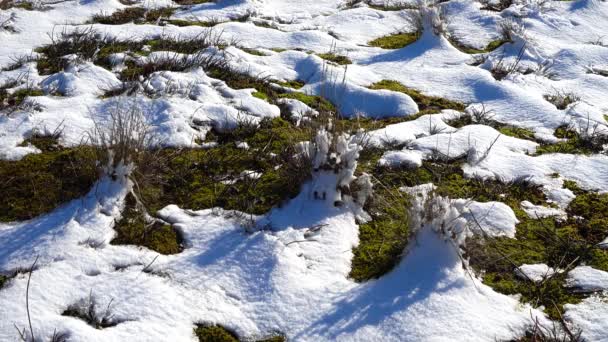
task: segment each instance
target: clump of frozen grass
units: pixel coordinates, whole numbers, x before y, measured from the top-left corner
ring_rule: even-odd
[[[478,0],[482,7],[481,9],[490,11],[501,12],[506,9],[510,7],[513,3],[515,1],[511,0]]]
[[[130,176],[136,165],[141,159],[146,150],[152,146],[154,142],[154,138],[152,134],[151,128],[147,122],[141,110],[137,105],[134,100],[122,102],[117,100],[109,109],[107,121],[99,121],[95,122],[94,129],[89,135],[90,142],[99,149],[101,156],[100,160],[108,162],[103,168],[104,173],[114,179],[119,179],[124,180]]]
[[[557,109],[562,110],[566,109],[570,105],[580,101],[580,97],[572,92],[560,90],[555,90],[550,94],[544,95],[545,100],[553,104]]]
[[[120,25],[132,22],[139,23],[143,23],[145,22],[158,24],[162,18],[167,18],[171,16],[175,10],[175,8],[169,7],[147,8],[139,7],[129,7],[118,10],[111,14],[101,13],[94,15],[90,22],[109,25]]]
[[[100,305],[97,298],[93,294],[92,289],[88,297],[89,298],[84,298],[68,307],[62,314],[64,316],[79,318],[91,326],[97,329],[102,329],[115,326],[122,322],[122,321],[116,318],[112,312],[113,298],[105,305]]]
[[[551,322],[551,324],[541,324],[537,317],[531,317],[532,322],[529,326],[521,340],[540,342],[583,342],[582,331],[579,327],[570,327],[571,324],[567,323],[561,316],[559,322]]]
[[[589,74],[593,74],[605,77],[608,77],[608,67],[599,67],[591,65],[587,67],[587,73]]]
[[[342,206],[347,199],[343,196],[349,192],[351,183],[356,180],[355,173],[357,165],[357,160],[362,149],[363,139],[363,132],[359,131],[354,135],[350,136],[345,133],[337,133],[329,131],[325,128],[322,128],[317,131],[316,135],[312,141],[299,144],[300,153],[306,156],[312,163],[314,188],[313,186],[313,199],[324,200],[330,200],[336,206]],[[364,203],[366,198],[371,194],[371,188],[365,177],[360,182],[362,192],[356,196],[357,200]]]

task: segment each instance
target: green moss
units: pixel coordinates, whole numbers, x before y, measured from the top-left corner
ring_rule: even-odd
[[[322,59],[330,61],[339,65],[345,65],[352,64],[352,61],[347,57],[342,55],[338,55],[333,53],[323,53],[319,54],[316,54]]]
[[[213,21],[206,21],[208,22],[200,21],[194,21],[178,19],[170,19],[166,21],[169,24],[174,25],[180,27],[194,26],[207,27],[211,27],[215,26],[221,22]]]
[[[543,305],[550,318],[557,319],[565,303],[578,303],[586,295],[574,292],[566,286],[565,278],[568,272],[559,274],[546,281],[535,283],[517,277],[514,272],[515,268],[523,264],[532,264],[543,263],[555,268],[571,268],[585,264],[603,270],[608,270],[608,253],[596,245],[608,235],[608,195],[581,191],[573,182],[566,186],[572,187],[579,193],[567,209],[570,218],[564,222],[554,218],[532,219],[524,215],[517,215],[520,222],[517,226],[515,239],[501,237],[484,240],[480,237],[471,238],[467,243],[467,256],[473,269],[479,273],[484,272],[483,279],[485,283],[501,293],[510,294],[522,293],[522,301],[538,306]]]
[[[110,244],[119,245],[137,245],[146,247],[161,254],[175,254],[183,251],[181,234],[176,230],[172,226],[158,222],[151,223],[145,221],[144,214],[136,205],[136,201],[133,195],[129,194],[126,201],[126,207],[123,212],[121,220],[117,222],[114,228],[117,234]]]
[[[165,7],[150,9],[139,7],[129,7],[115,11],[109,15],[102,13],[93,16],[90,22],[95,23],[109,25],[120,25],[133,22],[138,24],[145,23],[155,23],[161,18],[167,18],[171,16],[175,10],[175,8]]]
[[[141,50],[143,46],[143,42],[127,41],[117,41],[101,47],[97,53],[94,63],[110,70],[112,66],[111,63],[110,58],[113,54],[122,53],[130,51],[136,52]]]
[[[580,195],[584,193],[584,192],[578,185],[575,181],[568,180],[564,180],[563,183],[563,187],[570,190],[576,195]]]
[[[83,147],[27,155],[19,161],[0,161],[0,179],[4,180],[2,195],[0,199],[0,221],[9,221],[30,219],[52,210],[61,204],[84,195],[90,190],[97,177],[97,170],[95,165],[96,157],[94,149]]]
[[[521,139],[531,140],[535,140],[534,133],[534,132],[528,129],[523,128],[514,126],[506,125],[500,125],[502,126],[498,128],[499,132],[505,135]]]
[[[236,334],[230,330],[224,327],[219,325],[200,324],[194,329],[194,333],[200,342],[237,342],[241,341]],[[281,335],[274,336],[258,340],[248,340],[246,341],[263,342],[285,342],[286,338]]]
[[[368,43],[370,46],[383,48],[384,49],[399,49],[411,44],[418,40],[421,36],[421,32],[414,32],[412,33],[400,33],[378,38],[373,40]]]
[[[438,97],[431,96],[427,96],[416,90],[405,86],[399,82],[391,80],[382,80],[382,81],[375,83],[370,86],[370,89],[384,89],[404,93],[411,97],[418,105],[420,111],[439,111],[445,109],[451,109],[461,111],[465,109],[465,105],[459,102],[453,101]]]
[[[35,134],[31,137],[23,141],[19,146],[26,146],[30,145],[34,146],[44,152],[52,152],[60,150],[61,147],[58,142],[58,136],[44,136]]]
[[[200,342],[238,342],[239,340],[237,335],[233,332],[221,326],[217,325],[199,325],[193,330],[196,336]]]
[[[289,98],[298,100],[304,103],[310,107],[317,110],[324,112],[335,112],[336,110],[335,106],[327,100],[319,96],[309,95],[299,92],[293,92],[291,93],[279,94],[279,98]]]
[[[245,48],[239,48],[242,50],[248,53],[249,54],[257,56],[266,56],[269,55],[261,51],[255,49]]]
[[[226,132],[214,132],[213,138],[218,144],[216,148],[186,150],[167,152],[170,157],[160,179],[155,183],[143,186],[140,196],[151,214],[168,204],[176,204],[183,208],[198,209],[217,207],[237,210],[254,214],[263,214],[287,199],[294,197],[299,193],[301,184],[310,177],[309,165],[299,164],[299,159],[294,157],[294,146],[296,142],[309,139],[310,133],[302,128],[297,128],[281,118],[263,120],[259,125],[242,124],[234,130]],[[259,178],[253,179],[241,176],[244,171],[252,171],[262,174]],[[237,148],[235,142],[247,142],[250,148],[246,150]]]
[[[252,93],[252,96],[257,97],[255,98],[261,99],[267,101],[269,100],[269,96],[263,92],[257,91],[256,91]]]
[[[349,276],[356,281],[360,282],[379,277],[391,271],[400,261],[404,250],[409,240],[409,223],[408,214],[409,202],[407,197],[399,192],[398,188],[393,187],[388,190],[382,187],[377,187],[373,196],[366,205],[366,210],[372,217],[371,221],[359,225],[359,245],[353,249],[352,267]]]
[[[302,88],[305,84],[305,82],[297,80],[288,80],[290,81],[280,82],[275,82],[278,84],[282,86],[298,89]]]

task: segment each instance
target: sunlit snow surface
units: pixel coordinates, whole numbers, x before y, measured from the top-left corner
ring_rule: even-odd
[[[104,179],[87,195],[32,221],[0,224],[0,270],[28,268],[38,254],[40,258],[31,279],[30,310],[35,336],[48,340],[54,331],[70,333],[70,341],[194,341],[194,323],[217,323],[232,329],[244,338],[262,338],[282,331],[293,341],[495,341],[520,336],[533,317],[543,315],[515,299],[492,291],[465,271],[453,245],[427,226],[422,228],[398,268],[381,278],[360,285],[347,278],[353,248],[358,242],[358,230],[353,212],[314,200],[306,186],[299,197],[263,218],[271,229],[248,234],[236,218],[226,218],[219,209],[192,212],[168,205],[160,214],[184,233],[187,248],[178,255],[164,256],[136,247],[110,245],[114,224],[124,203],[125,185]],[[608,34],[608,2],[597,0],[556,1],[540,6],[541,1],[520,0],[503,13],[482,11],[477,1],[453,0],[445,4],[449,18],[448,28],[463,42],[478,49],[500,36],[496,24],[506,15],[518,15],[524,24],[527,46],[522,65],[552,64],[552,80],[534,73],[511,75],[499,82],[485,68],[468,65],[473,59],[427,29],[416,43],[396,51],[365,46],[368,41],[400,30],[411,31],[410,10],[391,12],[362,7],[347,9],[340,0],[225,0],[193,6],[175,18],[225,21],[244,16],[275,22],[279,30],[260,27],[248,22],[228,22],[217,25],[227,39],[236,38],[242,47],[262,49],[268,56],[253,56],[231,46],[227,50],[234,66],[253,75],[265,75],[277,80],[305,80],[304,92],[323,95],[335,103],[345,116],[388,117],[414,115],[419,109],[407,94],[369,89],[368,85],[387,78],[424,92],[474,105],[484,104],[495,120],[533,130],[537,138],[555,142],[554,129],[565,123],[597,123],[603,131],[608,111],[608,78],[588,72],[590,66],[608,69],[608,47],[590,44]],[[470,154],[463,168],[466,175],[511,180],[529,176],[563,210],[575,195],[561,186],[566,178],[589,190],[608,191],[608,157],[604,155],[531,155],[539,144],[506,136],[487,126],[472,125],[457,129],[445,124],[455,113],[445,111],[371,132],[371,142],[382,146],[387,140],[407,145],[403,151],[388,151],[383,158],[386,162],[416,166],[436,149],[450,158]],[[50,77],[38,75],[34,62],[17,70],[0,72],[0,83],[27,72],[29,82],[62,89],[66,96],[36,97],[42,111],[26,110],[0,117],[0,159],[18,159],[38,149],[20,144],[34,130],[48,130],[63,126],[62,144],[78,144],[96,122],[106,120],[114,99],[100,99],[103,90],[120,83],[114,74],[91,63],[81,63]],[[194,96],[139,97],[135,100],[166,146],[191,146],[202,133],[190,126],[193,119],[229,128],[235,125],[243,107],[252,120],[278,116],[279,108],[252,96],[253,90],[235,90],[197,70],[186,73],[163,72],[152,76],[149,86],[161,90],[170,83],[180,89],[196,89]],[[0,66],[11,64],[11,58],[50,42],[49,31],[71,30],[101,11],[108,13],[125,6],[114,0],[62,2],[45,11],[1,10],[0,23],[8,19],[17,32],[0,31]],[[21,274],[0,291],[0,341],[12,341],[18,338],[16,327],[27,328],[25,301],[27,277]],[[565,317],[581,327],[587,340],[608,341],[608,304],[600,294],[566,307]],[[120,325],[98,331],[80,320],[60,315],[68,306],[93,294],[103,307],[110,302]],[[163,35],[195,36],[208,28],[125,24],[120,26],[92,25],[95,30],[122,38],[147,39]],[[513,236],[516,220],[510,208],[461,200],[456,201],[464,213],[491,213],[484,224],[497,235]],[[582,288],[607,289],[606,274],[580,267],[569,273],[571,283]],[[300,51],[273,52],[272,48],[327,52],[332,46],[355,62],[347,68],[327,66],[319,57]],[[582,101],[561,111],[542,97],[556,90],[576,92]],[[300,243],[307,228],[324,223],[314,242]],[[503,48],[508,60],[514,60],[521,47],[521,41]],[[169,1],[147,1],[145,7],[165,6]],[[336,81],[344,81],[338,91],[328,91]],[[499,52],[490,54],[490,62],[501,58]],[[534,214],[543,208],[528,208]]]

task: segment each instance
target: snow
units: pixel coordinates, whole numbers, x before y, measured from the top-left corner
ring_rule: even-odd
[[[591,292],[608,290],[608,272],[595,269],[589,266],[579,266],[568,272],[568,286],[576,288],[576,290],[583,292]]]
[[[606,331],[608,331],[608,320],[605,319],[608,317],[608,306],[606,297],[600,294],[583,299],[581,303],[577,304],[566,304],[564,318],[570,321],[578,327],[582,332],[582,337],[590,341],[599,341],[603,342],[608,340],[606,336]]]
[[[244,337],[260,337],[277,330],[284,332],[292,339],[304,341],[357,340],[370,338],[388,340],[451,340],[458,338],[491,340],[511,338],[514,329],[522,329],[528,322],[531,310],[510,297],[498,294],[467,275],[454,248],[429,226],[422,229],[404,261],[392,272],[379,280],[357,285],[346,277],[350,269],[351,247],[358,243],[355,219],[352,211],[345,207],[337,208],[320,201],[311,201],[311,187],[305,188],[300,196],[281,209],[275,209],[265,218],[254,218],[267,229],[247,234],[242,216],[219,209],[188,211],[172,205],[160,210],[160,216],[184,233],[187,249],[180,254],[169,256],[157,255],[145,249],[128,246],[115,246],[108,243],[113,236],[112,223],[119,213],[126,186],[104,180],[82,200],[77,200],[42,217],[24,223],[3,225],[0,229],[0,243],[12,242],[0,254],[3,270],[29,266],[35,254],[39,255],[38,268],[32,275],[30,306],[35,334],[48,337],[54,331],[69,331],[72,339],[98,341],[130,339],[134,341],[161,340],[192,341],[193,322],[221,323]],[[0,292],[0,315],[11,318],[0,320],[0,339],[9,340],[15,336],[14,323],[23,327],[27,321],[24,304],[14,299],[24,297],[27,276],[19,275]],[[76,319],[59,315],[64,309],[93,294],[103,310],[111,299],[111,310],[119,324],[112,328],[97,330]],[[321,225],[322,229],[311,236],[307,228]]]
[[[555,270],[545,264],[523,264],[515,269],[515,273],[521,278],[525,280],[529,280],[535,282],[540,282],[552,276],[555,272]]]
[[[396,167],[415,168],[422,166],[422,156],[419,152],[411,150],[404,150],[400,151],[389,151],[383,154],[383,156],[379,159],[378,164],[382,166],[392,167]]]
[[[566,212],[560,209],[544,207],[545,206],[535,205],[528,201],[522,201],[520,204],[521,207],[530,218],[534,219],[550,217],[557,217],[562,220],[566,219],[567,215]]]

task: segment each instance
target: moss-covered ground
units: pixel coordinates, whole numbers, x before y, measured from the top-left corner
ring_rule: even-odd
[[[38,154],[31,154],[18,161],[10,161],[0,160],[0,185],[2,196],[0,196],[0,221],[27,220],[48,212],[65,202],[81,197],[90,190],[98,175],[95,163],[96,157],[93,149],[85,147],[66,149],[57,148],[54,143],[38,139],[41,149],[46,152]]]
[[[222,326],[218,325],[199,324],[194,330],[194,333],[200,342],[239,342],[240,340],[236,334]],[[277,335],[271,337],[255,340],[255,342],[285,342],[286,338],[281,335]]]
[[[554,218],[530,218],[518,208],[514,210],[520,222],[517,226],[516,237],[512,239],[504,237],[494,238],[474,237],[467,242],[467,254],[472,268],[482,276],[484,283],[505,294],[522,294],[521,300],[536,306],[543,306],[548,315],[554,319],[559,319],[565,303],[576,303],[588,295],[566,287],[565,279],[568,271],[579,265],[588,265],[601,270],[608,271],[608,251],[599,248],[597,244],[608,235],[608,196],[590,192],[584,192],[570,182],[569,186],[578,189],[579,194],[567,208],[569,218],[564,221]],[[514,271],[519,265],[543,263],[555,269],[560,269],[564,272],[537,283],[517,277]]]
[[[368,43],[370,46],[377,47],[385,49],[400,49],[417,41],[421,37],[421,32],[404,32],[402,33],[398,33],[378,38],[373,40]]]
[[[370,86],[371,89],[384,89],[403,93],[411,97],[417,104],[420,111],[425,113],[438,112],[445,109],[451,109],[459,111],[464,110],[466,106],[462,103],[456,101],[452,101],[444,98],[424,95],[420,91],[407,87],[399,82],[391,80],[382,80],[382,81],[375,83]]]

